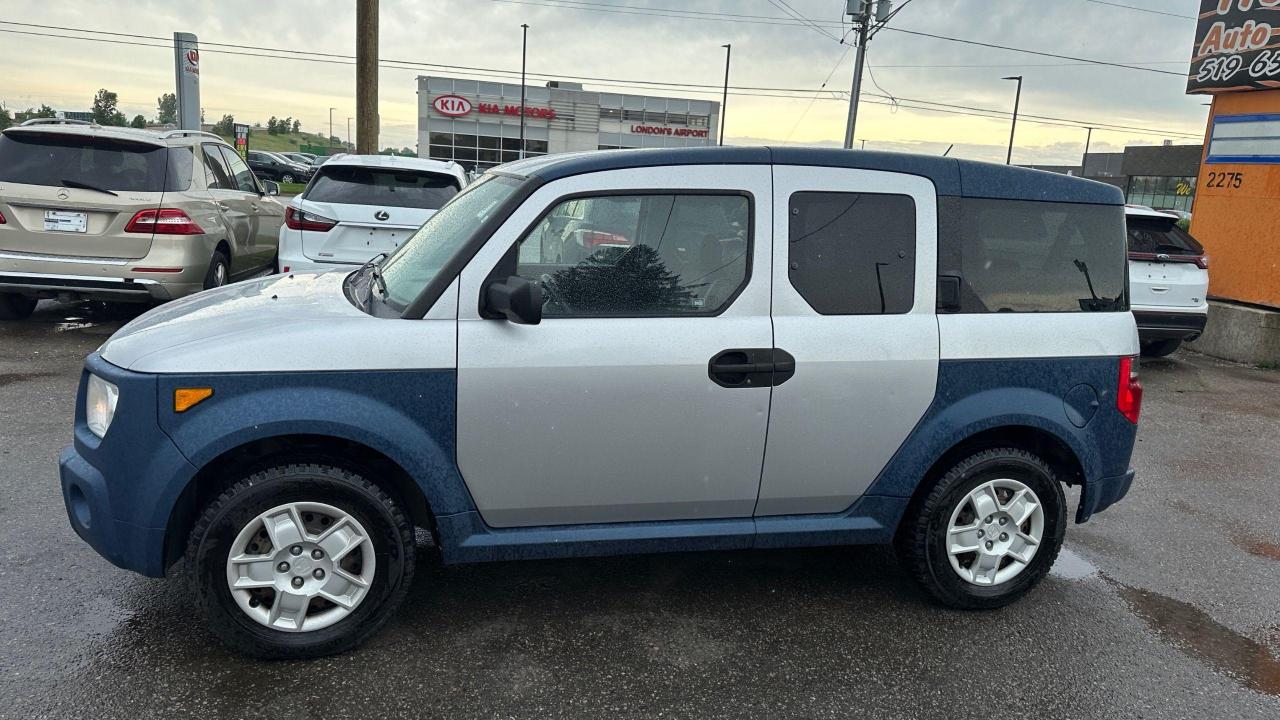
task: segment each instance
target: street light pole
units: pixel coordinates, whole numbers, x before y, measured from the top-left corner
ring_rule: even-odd
[[[1015,80],[1017,83],[1017,87],[1014,106],[1006,164],[1011,164],[1011,160],[1020,102],[1020,96],[1023,79],[1022,75],[1001,78],[1004,80]]]
[[[525,159],[525,142],[526,83],[527,39],[528,24],[522,24],[522,54],[521,77],[521,92],[520,115],[519,120],[520,142],[519,159]]]
[[[725,70],[725,74],[722,98],[722,103],[720,109],[720,127],[718,133],[718,144],[723,147],[724,141],[725,118],[727,105],[727,94],[730,68],[731,48],[731,44],[726,44],[721,46],[726,49]]]
[[[332,146],[333,144],[333,111],[336,109],[330,106],[329,111],[329,129],[327,145]]]
[[[861,8],[858,14],[852,16],[854,22],[858,25],[857,44],[846,131],[843,145],[844,149],[852,149],[854,140],[863,71],[867,46],[872,4],[869,0],[864,0],[861,4]]]
[[[1081,177],[1085,177],[1085,171],[1087,164],[1087,156],[1088,156],[1091,144],[1091,137],[1094,127],[1087,127],[1087,132],[1088,130],[1084,153],[1082,158]]]
[[[348,145],[352,144],[351,127],[351,123],[353,118],[349,117],[347,119],[347,128],[348,132],[347,141]]]

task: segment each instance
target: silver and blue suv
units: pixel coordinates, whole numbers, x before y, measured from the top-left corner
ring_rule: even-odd
[[[500,166],[453,198],[392,255],[352,272],[280,275],[214,290],[158,308],[127,325],[85,361],[72,446],[61,457],[61,481],[70,523],[87,542],[118,566],[156,577],[183,561],[213,632],[242,652],[269,657],[307,657],[351,649],[381,627],[407,594],[418,558],[414,528],[429,531],[444,563],[670,551],[895,543],[907,568],[933,598],[956,608],[996,608],[1030,591],[1055,562],[1070,515],[1062,486],[1081,488],[1073,519],[1081,523],[1127,494],[1140,404],[1135,323],[1128,305],[1123,197],[1110,186],[1054,174],[933,157],[791,148],[710,148],[554,155]]]

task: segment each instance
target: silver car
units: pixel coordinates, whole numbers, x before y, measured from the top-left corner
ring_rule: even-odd
[[[155,132],[43,118],[0,132],[0,319],[23,319],[31,314],[38,299],[55,297],[154,302],[172,299],[247,277],[274,266],[284,207],[274,199],[279,186],[258,180],[233,148],[216,135],[194,131]]]

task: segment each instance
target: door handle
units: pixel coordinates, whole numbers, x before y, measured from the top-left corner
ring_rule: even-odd
[[[708,373],[710,378],[719,385],[728,388],[742,388],[778,386],[795,375],[795,358],[784,350],[773,348],[746,348],[724,350],[712,357],[708,365]]]

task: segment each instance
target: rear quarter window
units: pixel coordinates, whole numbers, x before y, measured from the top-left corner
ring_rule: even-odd
[[[191,147],[170,148],[120,139],[64,134],[8,132],[0,136],[0,181],[35,185],[58,186],[74,183],[117,192],[143,192],[186,191],[190,186],[194,161]]]
[[[377,168],[338,165],[322,167],[305,192],[304,199],[320,202],[395,207],[407,207],[436,210],[460,191],[457,179],[448,174],[389,168]]]
[[[1124,214],[1122,206],[964,198],[958,204],[959,224],[939,239],[939,275],[960,278],[959,306],[945,309],[964,313],[1122,311],[1127,309],[1126,272],[1127,264]]]

